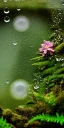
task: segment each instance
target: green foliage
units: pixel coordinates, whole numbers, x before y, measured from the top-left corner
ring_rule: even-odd
[[[55,52],[58,52],[62,50],[63,48],[64,50],[64,42],[60,44],[55,48]]]
[[[11,128],[11,126],[7,123],[5,119],[4,120],[2,116],[0,119],[0,128]]]
[[[40,66],[45,66],[49,64],[51,62],[48,61],[44,61],[46,62],[38,62],[31,65]]]
[[[58,113],[56,113],[56,116],[51,116],[47,114],[38,115],[29,120],[28,123],[29,124],[37,120],[50,122],[53,123],[51,122],[56,123],[60,123],[60,125],[63,125],[64,123],[64,116],[62,114],[60,117]]]
[[[53,56],[49,55],[45,56],[43,56],[40,54],[36,57],[32,59],[33,63],[32,65],[38,67],[38,69],[35,75],[35,84],[39,86],[39,92],[40,95],[46,93],[47,91],[47,94],[49,90],[49,93],[51,89],[52,91],[52,88],[56,85],[60,86],[61,83],[64,84],[64,59],[63,54],[64,50],[63,52],[61,52],[64,47],[64,42],[62,42],[62,43],[55,46],[54,51],[55,52]],[[39,85],[38,84],[39,82]]]
[[[39,60],[35,63],[32,65],[37,66],[38,66],[38,71],[36,72],[35,79],[36,77],[35,82],[37,85],[39,81],[39,93],[42,94],[47,91],[46,90],[48,91],[48,89],[50,89],[58,83],[59,86],[62,80],[64,81],[64,76],[63,78],[64,74],[64,66],[63,68],[64,59],[63,58],[56,55],[54,55],[54,56],[46,58],[45,56],[43,60]],[[34,60],[36,60],[35,58]]]
[[[40,93],[34,92],[33,93],[33,94],[36,99],[44,102],[50,107],[50,105],[54,105],[55,101],[55,94],[54,96],[53,92],[48,93],[45,95],[46,94],[42,95],[38,94]]]

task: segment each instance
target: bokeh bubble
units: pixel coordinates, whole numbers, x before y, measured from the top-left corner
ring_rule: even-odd
[[[29,24],[29,19],[25,16],[18,16],[14,19],[13,23],[14,29],[20,32],[24,32],[24,31],[28,30],[30,23]]]
[[[16,99],[19,100],[23,99],[27,97],[29,92],[29,83],[27,81],[23,80],[17,80],[11,84],[10,89],[11,96]]]

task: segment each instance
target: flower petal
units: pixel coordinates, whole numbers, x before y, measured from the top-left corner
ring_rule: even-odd
[[[47,50],[43,50],[43,53],[46,54],[47,54]]]
[[[54,49],[50,48],[49,48],[46,50],[53,52],[54,52]]]
[[[39,51],[42,52],[42,48],[39,48]]]

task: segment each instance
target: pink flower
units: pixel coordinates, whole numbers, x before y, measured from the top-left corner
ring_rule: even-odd
[[[51,55],[53,55],[54,51],[53,46],[54,48],[53,42],[48,41],[44,40],[44,43],[40,45],[42,46],[39,50],[42,54],[44,56],[48,53]]]

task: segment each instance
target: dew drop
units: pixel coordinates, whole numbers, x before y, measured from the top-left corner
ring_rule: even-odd
[[[56,58],[56,61],[63,61],[64,59],[64,58]]]
[[[9,9],[7,7],[4,9],[4,13],[7,14],[9,13]]]
[[[17,11],[20,11],[22,9],[18,8],[17,7]]]
[[[58,57],[57,59],[56,57],[56,61],[59,61]]]
[[[55,27],[54,23],[52,26]]]
[[[4,18],[4,22],[8,23],[9,21],[10,23],[10,18],[11,17],[7,16]]]
[[[13,45],[16,46],[17,44],[17,42],[15,41],[13,41]]]
[[[34,85],[34,89],[36,90],[40,88],[39,87],[38,85]]]

